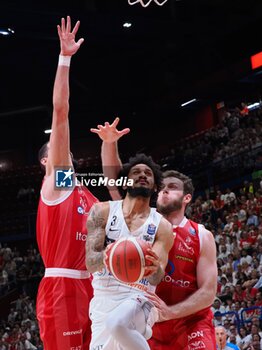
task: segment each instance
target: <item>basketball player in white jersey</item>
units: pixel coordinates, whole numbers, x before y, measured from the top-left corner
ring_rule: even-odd
[[[165,277],[157,287],[156,294],[149,291],[148,296],[155,304],[159,312],[159,319],[153,329],[153,336],[149,339],[150,348],[156,350],[164,350],[171,349],[188,350],[196,346],[210,350],[216,349],[214,328],[212,322],[213,315],[210,308],[216,293],[217,268],[216,263],[216,250],[213,235],[203,227],[185,217],[185,207],[191,201],[193,193],[193,185],[191,179],[184,175],[175,171],[168,171],[163,174],[163,185],[157,199],[158,209],[172,224],[176,238],[170,251],[168,266]],[[122,168],[117,149],[117,141],[123,135],[116,129],[119,119],[117,118],[112,124],[98,125],[98,129],[90,129],[103,140],[102,151],[102,157],[105,175],[111,170],[110,178],[116,178],[116,169]],[[115,190],[109,192],[114,199],[119,199],[119,192]]]
[[[123,200],[96,203],[92,208],[87,221],[88,234],[86,244],[86,260],[87,268],[93,275],[93,282],[94,296],[90,305],[90,316],[92,323],[92,336],[90,349],[117,350],[150,350],[147,340],[152,334],[151,327],[156,320],[156,310],[145,296],[146,291],[155,289],[155,287],[162,279],[168,259],[168,253],[173,244],[172,225],[157,212],[155,208],[150,208],[150,200],[153,194],[159,190],[162,178],[159,166],[154,163],[151,157],[140,154],[133,158],[123,167],[122,176],[126,176],[133,181],[133,185],[126,188],[126,194]],[[152,264],[146,268],[145,274],[147,277],[136,283],[121,283],[112,276],[104,264],[108,245],[122,237],[137,237],[151,243],[146,259]]]

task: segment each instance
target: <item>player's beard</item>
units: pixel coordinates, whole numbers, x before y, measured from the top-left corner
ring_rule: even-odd
[[[153,189],[149,189],[144,187],[139,187],[133,188],[129,187],[128,186],[127,191],[131,197],[135,198],[140,196],[146,198],[147,198],[151,197],[154,192],[154,190]]]
[[[178,211],[180,211],[182,209],[183,195],[181,198],[166,205],[162,205],[157,202],[157,209],[160,214],[164,215],[168,215],[173,212]]]

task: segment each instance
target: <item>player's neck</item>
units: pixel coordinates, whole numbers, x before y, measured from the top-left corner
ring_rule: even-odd
[[[123,213],[126,215],[136,214],[143,213],[148,213],[150,210],[149,201],[150,203],[150,198],[139,197],[133,198],[129,196],[130,197],[126,197],[123,201],[123,207],[122,205]]]
[[[179,226],[179,225],[182,221],[183,220],[185,215],[184,214],[184,210],[179,210],[181,211],[174,211],[171,213],[167,215],[165,215],[165,217],[172,225]]]

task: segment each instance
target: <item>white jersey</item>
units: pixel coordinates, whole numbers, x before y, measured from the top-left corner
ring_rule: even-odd
[[[118,201],[109,201],[110,209],[105,231],[106,231],[106,245],[112,243],[121,238],[133,236],[153,244],[155,239],[156,234],[162,215],[157,212],[155,208],[151,208],[150,213],[144,224],[134,231],[130,232],[125,221],[123,214],[122,206],[123,200]],[[123,283],[114,278],[112,274],[104,267],[101,271],[93,273],[93,279],[92,283],[95,295],[103,293],[109,293],[111,297],[116,291],[118,295],[121,293],[125,294],[133,291],[137,293],[138,289],[143,292],[149,290],[154,291],[155,287],[149,284],[148,280],[144,278],[135,283]]]

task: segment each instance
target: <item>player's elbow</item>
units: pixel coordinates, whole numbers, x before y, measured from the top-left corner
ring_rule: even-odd
[[[93,273],[96,272],[96,269],[94,265],[93,265],[91,260],[87,258],[86,259],[86,268],[89,273]]]
[[[69,105],[68,101],[53,101],[53,109],[56,114],[56,115],[61,116],[68,116],[69,109]]]

